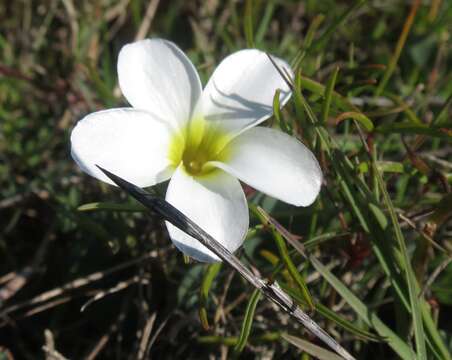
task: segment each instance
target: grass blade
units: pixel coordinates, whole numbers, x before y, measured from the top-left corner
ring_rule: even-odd
[[[342,297],[354,310],[367,325],[375,329],[376,332],[385,339],[390,347],[404,360],[413,360],[415,355],[411,348],[394,332],[379,319],[377,315],[352,293],[346,285],[345,285],[322,264],[318,260],[310,256],[310,260],[315,269],[321,273],[323,277]]]
[[[342,358],[333,353],[314,344],[308,341],[302,339],[298,337],[283,333],[281,336],[285,340],[303,351],[311,355],[320,360],[341,360]]]
[[[222,263],[215,263],[208,266],[203,278],[200,290],[200,305],[199,314],[201,323],[204,329],[207,330],[210,328],[207,315],[207,307],[208,295],[214,279],[218,274],[222,267]]]
[[[333,92],[337,77],[339,71],[339,67],[336,67],[330,76],[327,83],[324,95],[325,99],[322,106],[322,111],[321,120],[322,124],[326,124],[327,122],[328,117],[330,109]]]
[[[306,50],[311,46],[315,33],[325,18],[325,15],[320,14],[315,16],[311,23],[309,27],[303,44],[301,48],[297,53],[293,59],[291,63],[293,68],[297,70],[306,54]]]
[[[375,91],[374,96],[380,96],[384,90],[389,79],[392,75],[399,59],[402,51],[407,39],[409,33],[412,26],[418,9],[420,4],[420,0],[414,0],[410,12],[405,22],[397,43],[396,48],[383,75],[383,77]]]
[[[263,15],[258,27],[257,30],[255,38],[255,43],[259,45],[262,42],[267,31],[274,12],[275,6],[275,0],[271,0],[266,2],[266,5],[264,15]]]
[[[245,4],[244,19],[244,31],[246,42],[248,48],[253,48],[255,47],[254,42],[253,19],[253,0],[246,0]]]
[[[256,208],[252,207],[253,212],[256,214],[263,224],[269,225],[276,243],[281,259],[289,273],[299,288],[304,299],[312,311],[316,308],[313,300],[305,281],[298,271],[290,256],[286,245],[280,233],[275,226],[275,222],[271,220],[270,216],[261,208],[259,207]]]
[[[79,211],[99,211],[106,210],[110,211],[129,212],[142,212],[146,211],[146,208],[140,204],[119,204],[104,202],[92,202],[94,203],[89,203],[81,205],[76,209]]]
[[[373,341],[377,342],[386,340],[383,337],[376,335],[357,326],[350,321],[340,316],[335,312],[328,307],[320,303],[316,303],[316,311],[324,317],[334,323],[338,326],[359,337],[365,340]],[[299,294],[288,286],[280,283],[281,286],[292,296],[298,301],[305,304],[304,300],[299,295]]]
[[[373,162],[373,170],[376,176],[377,181],[383,196],[384,201],[390,216],[394,230],[395,235],[402,255],[402,264],[405,275],[408,288],[410,302],[411,312],[413,320],[417,353],[418,358],[422,360],[427,360],[426,343],[421,311],[417,295],[419,291],[419,287],[416,280],[406,246],[404,237],[399,224],[396,213],[380,172]]]
[[[236,354],[240,354],[246,346],[251,330],[252,325],[257,304],[261,296],[261,292],[257,289],[255,289],[252,294],[247,305],[245,315],[238,340],[234,350]]]
[[[337,124],[346,119],[353,119],[357,121],[369,132],[373,130],[374,126],[372,122],[367,116],[360,112],[351,111],[349,112],[345,112],[341,114],[335,119],[336,123]]]
[[[362,6],[367,0],[357,0],[344,11],[340,16],[336,18],[333,22],[325,31],[313,44],[307,51],[309,53],[316,51],[324,47],[330,39],[340,25],[344,23],[350,15]]]
[[[426,135],[430,137],[438,138],[446,141],[450,143],[452,142],[452,138],[451,134],[450,125],[446,124],[442,127],[434,127],[426,125],[413,125],[412,123],[404,122],[399,123],[391,124],[386,124],[378,126],[375,130],[382,134],[390,134],[394,133],[405,134],[409,134]]]

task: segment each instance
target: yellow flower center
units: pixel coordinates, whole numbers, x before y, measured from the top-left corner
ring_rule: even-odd
[[[214,172],[216,168],[209,164],[210,161],[220,161],[224,162],[227,159],[228,155],[224,148],[231,138],[222,130],[207,122],[202,118],[196,118],[191,120],[187,127],[181,133],[174,135],[169,147],[169,158],[174,168],[176,168],[182,163],[185,171],[190,175],[199,177],[208,175]]]

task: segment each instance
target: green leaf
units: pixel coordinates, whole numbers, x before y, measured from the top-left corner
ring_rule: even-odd
[[[370,202],[369,201],[369,206],[370,210],[371,210],[380,226],[383,230],[387,228],[388,222],[385,215],[383,213],[379,207],[374,204]]]
[[[208,266],[203,278],[200,290],[200,305],[199,314],[201,323],[204,329],[207,330],[209,329],[209,326],[207,314],[207,307],[208,295],[212,285],[215,278],[218,274],[222,267],[222,263],[218,262]]]
[[[384,338],[381,337],[370,332],[366,331],[352,323],[352,322],[342,317],[332,310],[323,304],[318,302],[316,305],[316,311],[321,315],[327,319],[351,333],[363,339],[371,341],[384,341]],[[278,282],[281,287],[291,296],[296,300],[302,304],[306,305],[306,303],[300,295],[295,291],[288,286],[281,282]]]
[[[312,311],[315,307],[315,306],[308,288],[305,281],[290,257],[288,252],[287,247],[281,235],[275,230],[273,233],[280,255],[287,269],[302,293],[304,298],[308,304]]]
[[[95,67],[89,64],[88,69],[90,78],[94,83],[96,90],[96,92],[102,100],[103,103],[108,107],[114,107],[117,102],[117,100],[112,92],[112,88],[107,85],[100,76],[99,73]]]
[[[346,119],[353,119],[359,122],[366,130],[370,132],[374,129],[374,126],[372,122],[367,116],[362,113],[353,111],[349,111],[351,112],[345,112],[341,114],[335,119],[337,124]]]
[[[98,211],[105,210],[109,211],[130,212],[142,212],[146,211],[146,208],[140,204],[120,204],[104,202],[92,202],[94,203],[89,203],[82,205],[77,208],[78,211]]]
[[[281,130],[289,134],[291,134],[291,132],[287,125],[282,118],[280,100],[280,93],[281,93],[280,89],[277,89],[273,98],[273,113],[278,124]]]
[[[415,339],[417,351],[417,356],[422,360],[427,360],[426,342],[422,317],[421,310],[418,297],[419,289],[407,250],[404,237],[399,224],[395,210],[381,175],[381,174],[373,162],[373,167],[376,178],[382,193],[384,201],[389,213],[394,230],[394,233],[398,243],[400,251],[402,255],[401,260],[402,269],[405,273],[409,296],[410,301],[411,313],[413,321],[415,335]]]
[[[326,45],[341,24],[342,25],[348,19],[350,15],[362,6],[367,0],[357,0],[352,4],[341,14],[329,25],[319,38],[315,41],[305,50],[306,54],[312,53],[317,51],[321,49]],[[303,56],[298,56],[296,64],[297,66],[305,55],[302,51]]]
[[[264,15],[263,15],[258,27],[257,30],[255,38],[255,43],[258,45],[262,42],[266,33],[269,28],[269,25],[272,19],[273,14],[275,9],[275,0],[268,0],[267,2],[266,0],[266,5]]]
[[[281,259],[289,273],[299,288],[304,299],[308,305],[312,310],[315,309],[315,306],[308,288],[305,281],[290,257],[287,247],[280,232],[282,230],[275,225],[277,222],[270,217],[261,207],[250,207],[255,215],[260,219],[263,224],[267,224],[269,225],[278,248]]]
[[[375,131],[382,134],[390,134],[394,133],[407,134],[414,134],[425,135],[446,140],[449,142],[452,142],[452,137],[450,133],[450,127],[431,127],[427,125],[421,124],[416,125],[410,122],[402,122],[404,123],[387,124],[381,125],[376,128]]]
[[[382,172],[393,173],[404,173],[404,167],[403,163],[399,162],[389,161],[376,161],[376,165],[378,170]]]
[[[261,296],[261,293],[259,289],[255,289],[252,294],[247,305],[245,314],[240,333],[237,343],[234,350],[237,354],[241,353],[245,347],[247,343],[249,336],[251,332],[252,325],[257,304]]]
[[[282,333],[281,337],[291,344],[320,360],[342,360],[343,358],[330,351],[320,347],[308,341],[302,339],[298,337]]]
[[[412,3],[411,10],[407,17],[405,19],[404,25],[398,39],[395,50],[390,59],[387,67],[384,74],[375,91],[374,95],[379,96],[383,92],[385,88],[387,83],[392,75],[395,69],[405,44],[414,21],[414,19],[420,4],[420,1],[416,1]]]
[[[310,257],[310,261],[315,268],[322,276],[342,297],[365,323],[369,326],[375,329],[376,332],[385,339],[389,346],[404,360],[412,360],[416,357],[414,353],[407,343],[406,343],[394,332],[380,320],[373,310],[369,308],[350,291],[348,286],[344,284],[335,276],[322,264],[318,260],[313,257]]]
[[[253,19],[253,0],[246,0],[245,4],[244,21],[244,30],[247,46],[249,48],[253,48],[255,47],[254,42]]]
[[[337,77],[339,71],[339,67],[336,67],[329,78],[327,84],[324,95],[325,99],[322,106],[322,114],[321,118],[322,124],[326,124],[327,122],[328,117],[330,109],[333,92]]]
[[[304,42],[302,46],[297,53],[291,63],[293,68],[297,70],[302,61],[306,54],[306,50],[311,46],[314,36],[317,30],[325,18],[324,14],[317,14],[311,22],[308,29]]]

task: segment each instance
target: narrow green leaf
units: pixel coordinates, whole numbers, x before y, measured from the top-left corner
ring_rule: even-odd
[[[302,339],[298,337],[282,333],[281,337],[291,344],[320,360],[342,360],[343,358],[330,351],[320,347],[308,341]]]
[[[280,129],[285,132],[289,134],[293,133],[292,132],[289,128],[285,122],[282,117],[281,111],[280,98],[280,93],[281,93],[280,89],[277,89],[273,98],[273,113]]]
[[[245,4],[244,21],[244,29],[245,37],[248,49],[249,48],[253,48],[255,47],[254,43],[253,20],[253,0],[246,0]]]
[[[273,99],[273,113],[277,121],[279,126],[281,127],[281,123],[280,98],[280,93],[281,93],[280,89],[277,89],[275,92]]]
[[[255,310],[258,302],[261,296],[261,293],[259,289],[255,289],[252,294],[247,305],[245,314],[240,333],[237,343],[234,350],[237,354],[241,353],[245,347],[247,343],[251,330],[254,317]]]
[[[431,315],[430,310],[426,302],[422,301],[420,305],[426,330],[427,330],[428,339],[428,343],[431,347],[434,352],[440,354],[440,359],[445,360],[449,360],[452,358],[450,353],[450,349],[447,348],[441,335],[438,330],[437,326],[433,320]]]
[[[145,207],[140,204],[119,204],[104,202],[92,202],[94,203],[89,203],[81,205],[76,209],[79,211],[95,211],[106,210],[110,211],[129,212],[142,212],[146,211]]]
[[[319,50],[323,48],[327,44],[331,37],[336,31],[338,27],[346,21],[348,17],[366,2],[366,0],[357,0],[350,6],[331,23],[322,34],[322,35],[305,50],[306,54],[314,52]],[[302,56],[298,56],[302,58],[297,60],[297,68],[301,60],[304,55]]]
[[[393,173],[401,173],[405,172],[403,163],[399,162],[387,161],[376,161],[376,165],[378,170],[382,172]]]
[[[430,125],[432,126],[435,125],[440,125],[448,119],[448,110],[450,106],[452,103],[452,94],[450,94],[446,100],[440,111],[439,111],[437,115],[432,121]]]
[[[293,262],[290,256],[286,245],[284,240],[279,231],[275,226],[274,223],[268,220],[269,216],[264,210],[259,207],[252,207],[253,213],[255,213],[262,222],[264,224],[268,224],[271,230],[280,254],[282,260],[289,273],[299,288],[303,297],[308,305],[312,310],[315,309],[315,306],[306,283]]]
[[[259,45],[262,42],[267,31],[275,9],[275,2],[274,0],[270,0],[266,2],[266,4],[265,11],[261,21],[260,22],[258,27],[257,30],[255,38],[255,43]]]
[[[374,126],[372,122],[367,116],[360,112],[351,111],[349,112],[345,112],[341,114],[335,119],[336,123],[337,124],[346,119],[353,119],[357,121],[369,132],[373,130]]]
[[[387,93],[388,98],[389,98],[397,104],[400,110],[404,111],[403,112],[406,116],[408,121],[415,125],[423,125],[424,123],[416,114],[408,103],[401,97],[397,95],[391,93]]]
[[[416,357],[414,353],[407,343],[406,343],[394,332],[380,320],[378,316],[351,292],[348,287],[344,284],[335,276],[322,264],[318,260],[313,257],[310,257],[310,261],[314,267],[322,276],[342,297],[353,309],[357,314],[366,324],[374,329],[381,336],[385,339],[390,347],[404,360],[412,360]]]
[[[269,251],[264,249],[259,252],[259,254],[275,267],[276,267],[272,275],[275,275],[280,272],[284,278],[289,284],[293,285],[293,281],[287,269],[281,266],[281,262],[278,256]]]
[[[388,222],[385,215],[383,213],[380,208],[371,202],[369,202],[369,208],[374,215],[376,219],[380,226],[383,230],[387,228]]]
[[[222,267],[222,263],[220,261],[219,263],[215,263],[208,266],[203,278],[202,283],[200,289],[200,305],[199,314],[201,323],[204,329],[209,330],[209,325],[207,315],[207,307],[208,295],[214,279],[218,274]]]
[[[374,334],[370,332],[364,330],[354,324],[350,321],[342,317],[338,314],[326,306],[320,303],[316,303],[316,311],[321,315],[327,319],[331,321],[340,327],[357,336],[365,340],[374,341],[384,341],[385,339],[380,336]],[[297,301],[306,306],[306,302],[300,297],[299,293],[282,282],[278,282],[281,287],[291,296]]]
[[[349,236],[351,234],[347,232],[341,233],[332,232],[329,232],[310,238],[304,242],[303,243],[304,246],[307,251],[316,247],[322,243],[327,241],[345,236]]]
[[[329,114],[331,103],[334,88],[339,70],[339,67],[336,67],[330,76],[327,83],[324,95],[325,99],[322,106],[322,114],[321,118],[322,124],[326,124]]]
[[[400,56],[407,39],[409,33],[414,21],[414,19],[420,4],[420,0],[415,0],[412,4],[410,12],[406,19],[395,49],[393,54],[390,59],[382,79],[377,87],[375,92],[375,96],[379,96],[383,91],[389,79],[392,75],[395,69]]]
[[[410,305],[413,318],[416,343],[420,359],[426,358],[425,341],[427,341],[432,351],[441,354],[443,360],[451,359],[450,354],[443,341],[433,321],[429,310],[427,304],[423,298],[419,298],[417,294],[420,290],[415,277],[407,251],[404,238],[393,205],[383,181],[381,174],[374,170],[377,176],[377,180],[380,187],[393,224],[394,230],[399,246],[401,255],[399,263],[405,275],[409,291]],[[423,324],[427,331],[427,338],[425,337]],[[377,168],[373,162],[373,169]],[[423,321],[422,324],[421,317]]]
[[[222,344],[228,346],[235,346],[238,342],[238,337],[210,336],[200,336],[196,338],[198,342],[204,344]],[[252,337],[253,343],[259,343],[274,342],[280,340],[281,336],[279,332],[268,332],[259,336]]]
[[[416,125],[410,122],[401,122],[403,123],[386,124],[378,126],[375,130],[376,132],[384,134],[400,133],[401,134],[413,134],[426,135],[431,137],[440,138],[452,143],[452,139],[450,127],[431,127],[427,125],[423,124]]]
[[[309,306],[311,310],[315,309],[315,306],[308,288],[305,281],[294,264],[288,253],[287,247],[281,235],[274,229],[273,233],[280,255],[287,269],[302,293]]]
[[[325,19],[325,15],[321,14],[317,14],[312,21],[310,25],[306,34],[304,46],[305,48],[309,48],[311,46],[314,39],[315,33]]]
[[[326,91],[326,86],[310,78],[300,74],[299,85],[298,89],[304,89],[309,91],[315,94],[323,97]],[[332,103],[336,106],[343,111],[359,111],[357,107],[350,103],[347,98],[336,92],[332,90]]]
[[[427,360],[426,342],[422,317],[418,296],[417,296],[419,289],[407,250],[404,237],[398,221],[396,213],[380,172],[378,170],[374,163],[373,167],[376,178],[383,196],[384,201],[389,213],[394,230],[395,237],[396,237],[402,257],[402,264],[406,279],[409,294],[411,313],[413,321],[417,354],[420,360]]]
[[[103,103],[108,107],[114,106],[117,101],[112,91],[112,88],[107,85],[100,76],[98,69],[93,66],[89,64],[88,69],[90,78],[93,82],[96,89],[96,92],[102,100]]]
[[[309,26],[304,42],[300,49],[295,56],[291,63],[293,68],[297,70],[306,54],[306,50],[311,46],[315,33],[325,18],[324,14],[319,14],[314,17]]]

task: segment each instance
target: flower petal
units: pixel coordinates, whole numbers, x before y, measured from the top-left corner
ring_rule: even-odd
[[[168,179],[172,172],[170,162],[168,158],[170,141],[172,136],[172,131],[169,125],[156,119],[149,112],[128,108],[101,111],[90,114],[78,122],[71,134],[71,155],[83,171],[107,183],[114,184],[95,166],[98,165],[141,187],[149,186]]]
[[[226,131],[235,134],[258,124],[271,116],[273,112],[273,99],[277,89],[281,90],[280,99],[281,107],[290,99],[291,93],[290,89],[268,57],[264,52],[254,49],[248,49],[239,51],[225,58],[217,67],[202,94],[199,112],[208,120],[217,122]],[[292,79],[293,73],[289,65],[284,61],[275,57],[271,57],[280,68],[286,70]]]
[[[237,179],[220,170],[215,171],[207,176],[195,178],[186,173],[181,165],[175,172],[169,183],[166,196],[166,200],[186,215],[230,251],[234,252],[243,242],[247,232],[249,223],[248,209],[244,193]],[[220,261],[218,257],[198,241],[167,222],[167,226],[170,237],[177,248],[187,255],[199,261],[207,262]]]
[[[322,173],[318,162],[313,154],[304,144],[292,137],[280,131],[261,127],[257,127],[248,130],[231,141],[224,150],[227,161],[223,162],[212,162],[212,164],[226,171],[260,191],[287,203],[299,206],[308,206],[313,202],[319,193],[322,181]]]
[[[134,108],[147,110],[160,118],[170,122],[175,128],[179,128],[189,121],[195,106],[200,96],[202,89],[198,74],[192,63],[180,49],[174,43],[160,39],[147,39],[126,45],[121,49],[118,59],[118,74],[120,87],[127,100]]]

